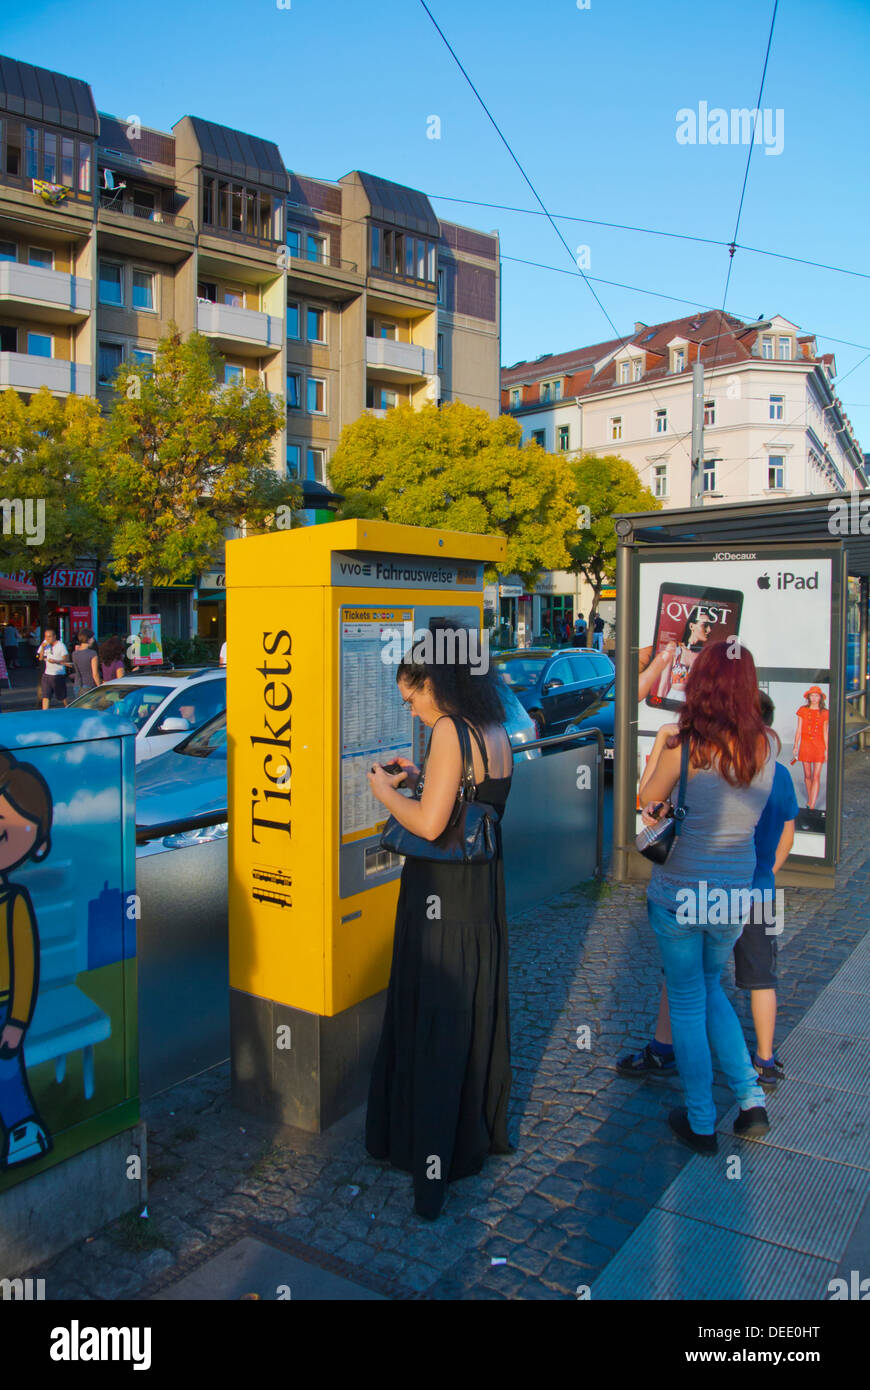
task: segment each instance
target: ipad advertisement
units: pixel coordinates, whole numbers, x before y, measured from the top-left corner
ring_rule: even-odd
[[[773,727],[781,742],[779,761],[789,769],[800,810],[795,824],[794,856],[826,858],[826,818],[829,763],[828,724],[830,710],[832,559],[827,554],[792,556],[764,554],[757,558],[728,558],[711,555],[684,560],[639,560],[639,645],[637,775],[639,784],[659,727],[678,720],[692,663],[708,642],[728,640],[736,658],[744,645],[755,659],[761,688],[767,691],[774,704]]]

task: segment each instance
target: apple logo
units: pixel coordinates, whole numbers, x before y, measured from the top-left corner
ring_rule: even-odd
[[[768,575],[760,575],[757,580],[757,585],[759,589],[766,590],[770,589],[770,580]]]

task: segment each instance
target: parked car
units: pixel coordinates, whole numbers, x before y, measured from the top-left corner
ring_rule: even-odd
[[[566,732],[583,731],[594,727],[599,729],[604,737],[604,759],[612,763],[614,756],[615,711],[615,685],[611,685],[608,691],[604,695],[600,705],[593,714],[575,724],[570,725]]]
[[[580,648],[529,648],[500,653],[494,659],[502,677],[532,718],[541,737],[565,732],[569,726],[595,714],[601,705],[606,692],[614,682],[615,668],[609,657],[592,649]]]
[[[145,671],[105,683],[95,689],[83,692],[69,707],[113,714],[134,724],[137,730],[135,748],[137,764],[156,757],[174,747],[215,715],[226,710],[226,673],[222,669],[194,668],[158,674]]]

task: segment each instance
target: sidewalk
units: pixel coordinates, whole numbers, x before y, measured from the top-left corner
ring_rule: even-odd
[[[0,682],[0,713],[39,708],[39,684],[42,667],[23,667],[11,670],[12,689],[4,682]]]
[[[867,1004],[870,751],[845,755],[844,849],[835,891],[787,890],[777,1039],[788,1076],[770,1106],[772,1129],[766,1141],[722,1143],[715,1184],[699,1181],[699,1163],[669,1134],[666,1112],[683,1099],[677,1079],[637,1082],[617,1076],[613,1060],[648,1037],[661,986],[658,959],[640,888],[590,884],[510,923],[514,1154],[490,1159],[481,1175],[452,1185],[441,1219],[431,1224],[414,1216],[410,1180],[366,1156],[361,1109],[321,1136],[280,1128],[238,1112],[230,1103],[226,1064],[147,1102],[150,1191],[147,1219],[126,1218],[39,1270],[49,1299],[183,1297],[238,1298],[244,1286],[268,1299],[286,1282],[293,1296],[571,1299],[585,1286],[597,1297],[753,1297],[759,1289],[745,1274],[757,1269],[766,1296],[823,1298],[837,1261],[858,1258],[868,1233],[859,1225],[868,1169],[866,1008]],[[730,1135],[731,1094],[721,1084],[716,1091],[723,1131]],[[723,1181],[726,1154],[743,1160],[742,1180]],[[734,1262],[733,1249],[748,1238],[757,1254]],[[591,1029],[591,1049],[578,1049],[578,1027]],[[710,1238],[722,1229],[717,1254],[707,1261]],[[748,1000],[740,995],[737,1008],[749,1027]],[[825,990],[854,951],[855,956],[832,990]],[[771,1254],[784,1282],[771,1284]],[[827,1148],[815,1142],[822,1130],[832,1138]],[[823,1127],[814,1118],[825,1110],[833,1118]],[[332,1278],[332,1294],[314,1293]],[[671,1238],[678,1225],[692,1240]]]

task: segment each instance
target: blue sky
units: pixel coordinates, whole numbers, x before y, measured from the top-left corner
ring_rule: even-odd
[[[196,114],[276,140],[289,167],[329,179],[359,168],[426,190],[440,216],[501,233],[503,254],[574,272],[567,276],[504,259],[502,304],[504,364],[609,338],[613,331],[546,219],[448,201],[448,197],[531,208],[533,198],[418,0],[290,0],[292,8],[279,10],[277,0],[152,0],[144,7],[99,0],[36,0],[2,21],[0,52],[89,80],[100,110],[166,129],[184,114]],[[429,0],[431,8],[551,212],[730,241],[733,234],[747,150],[744,146],[677,143],[679,109],[755,107],[773,0],[734,0],[714,7],[691,0],[592,0],[582,11],[575,0]],[[868,0],[780,0],[762,105],[781,114],[782,153],[754,149],[738,241],[867,274],[870,10]],[[870,450],[870,361],[857,365],[870,350],[870,281],[739,250],[735,258],[726,307],[751,319],[781,313],[835,352],[844,401],[863,447]],[[676,300],[719,307],[729,261],[726,248],[559,221],[569,247],[588,246],[589,275],[638,287],[633,291],[596,283],[596,290],[619,333],[691,311]],[[427,120],[440,117],[441,139],[427,139]]]

